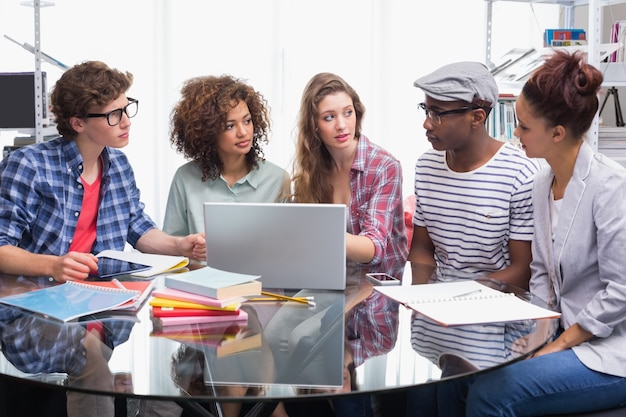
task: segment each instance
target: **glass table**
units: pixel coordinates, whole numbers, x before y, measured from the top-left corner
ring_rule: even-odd
[[[367,393],[397,392],[421,385],[462,377],[506,365],[528,357],[553,337],[558,325],[558,319],[531,320],[486,326],[499,326],[503,334],[499,358],[484,362],[459,348],[424,346],[423,341],[430,337],[442,341],[449,332],[455,342],[463,338],[463,326],[449,328],[415,327],[422,318],[389,300],[376,300],[387,308],[384,314],[368,315],[364,306],[381,295],[373,292],[370,282],[363,277],[360,283],[341,291],[303,290],[295,294],[314,297],[315,307],[293,302],[245,302],[242,307],[248,312],[245,335],[255,340],[240,343],[245,349],[235,353],[221,353],[209,342],[225,331],[223,326],[189,325],[187,329],[160,329],[152,323],[148,302],[135,313],[114,313],[102,314],[67,323],[61,323],[0,304],[0,324],[3,353],[0,357],[0,375],[4,378],[62,390],[135,398],[145,401],[173,401],[195,415],[211,415],[211,408],[200,405],[227,402],[255,404],[249,415],[269,415],[279,401],[316,400]],[[52,284],[48,278],[1,276],[0,281],[0,296],[32,290]],[[546,304],[527,292],[500,282],[478,277],[445,274],[433,273],[433,280],[478,279],[502,291],[513,292],[522,299],[541,305]],[[83,364],[90,354],[76,344],[86,335],[88,327],[91,335],[104,335],[89,347],[104,359],[94,366]],[[378,337],[377,330],[390,328],[391,343],[382,346],[375,340],[366,340],[367,336]],[[83,378],[83,366],[90,367],[90,377]],[[156,277],[156,288],[163,286],[162,277]]]

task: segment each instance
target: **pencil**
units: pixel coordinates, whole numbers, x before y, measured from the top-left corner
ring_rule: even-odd
[[[292,301],[309,305],[310,306],[315,306],[315,302],[311,300],[305,298],[297,297],[292,297],[284,295],[272,293],[270,292],[262,291],[262,295],[280,300],[288,301]]]
[[[124,285],[120,283],[120,281],[113,277],[112,282],[117,288],[125,290],[127,289]]]

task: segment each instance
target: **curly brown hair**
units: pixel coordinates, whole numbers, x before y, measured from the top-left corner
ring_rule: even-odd
[[[573,137],[580,138],[588,131],[598,109],[599,104],[597,95],[603,80],[603,76],[600,70],[586,63],[584,53],[580,51],[572,53],[557,50],[542,66],[533,73],[522,89],[522,94],[528,103],[534,115],[541,117],[554,126],[561,125],[571,131]]]
[[[217,138],[224,131],[228,112],[243,101],[248,106],[254,128],[252,148],[246,156],[246,165],[250,171],[258,166],[258,162],[264,160],[262,145],[267,143],[270,129],[269,107],[263,96],[243,81],[228,75],[220,76],[203,76],[190,79],[185,82],[181,90],[182,97],[171,112],[170,141],[173,146],[188,159],[199,164],[203,181],[218,178],[224,167],[217,151]]]
[[[51,110],[55,117],[58,133],[67,138],[76,138],[77,132],[71,127],[70,117],[85,117],[90,108],[95,106],[102,107],[117,99],[129,89],[133,81],[133,77],[131,73],[110,68],[105,63],[98,61],[87,61],[71,68],[64,72],[53,88],[51,95]]]
[[[327,95],[343,92],[347,94],[352,100],[356,115],[355,138],[359,138],[361,134],[361,126],[365,111],[365,107],[354,89],[340,77],[331,73],[319,73],[310,80],[304,90],[299,113],[296,152],[293,174],[293,191],[292,200],[301,203],[332,203],[333,188],[329,180],[332,167],[332,158],[317,131],[317,124],[319,113],[319,104]]]

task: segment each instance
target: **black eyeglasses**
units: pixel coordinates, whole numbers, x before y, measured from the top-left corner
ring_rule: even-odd
[[[111,126],[115,126],[121,122],[123,114],[124,113],[130,118],[134,117],[138,111],[138,99],[128,98],[129,103],[125,107],[113,110],[107,113],[89,113],[83,116],[87,118],[106,117],[107,123]]]
[[[473,106],[454,109],[442,111],[437,111],[427,108],[425,103],[419,103],[418,108],[425,111],[426,117],[430,119],[435,125],[441,125],[441,117],[446,115],[455,114],[460,114],[465,113],[469,111],[477,109],[477,107]]]

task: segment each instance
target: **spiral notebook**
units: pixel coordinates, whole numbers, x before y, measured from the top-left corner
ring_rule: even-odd
[[[403,286],[376,286],[375,290],[405,306],[427,317],[443,326],[453,326],[518,321],[531,319],[554,318],[560,317],[560,313],[550,310],[521,299],[514,294],[498,291],[474,280]]]
[[[140,295],[140,291],[102,287],[74,281],[69,281],[62,284],[0,298],[0,303],[20,308],[43,315],[43,316],[65,322],[81,317],[113,309],[130,301]]]

